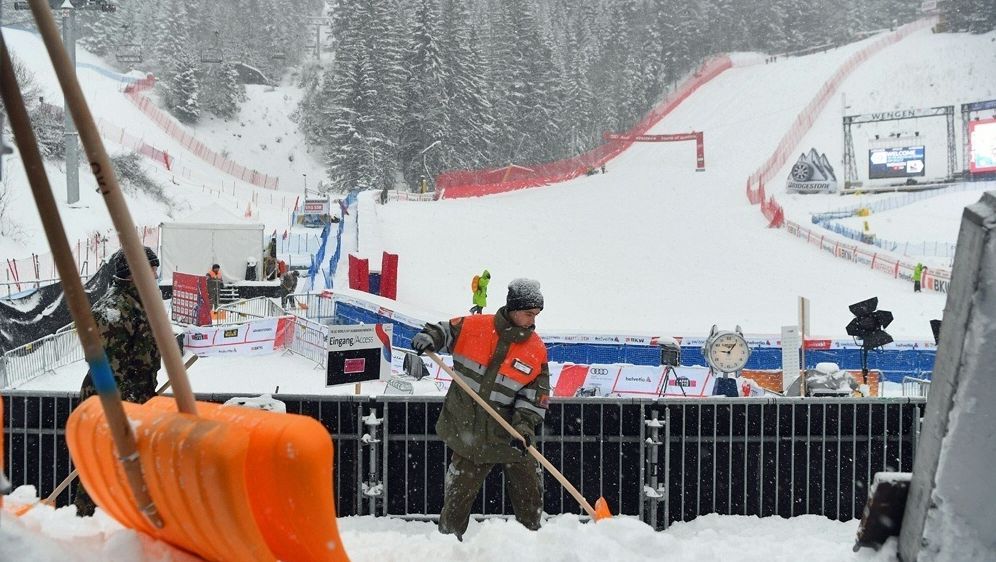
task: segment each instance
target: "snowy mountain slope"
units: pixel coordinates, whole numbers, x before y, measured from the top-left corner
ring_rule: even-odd
[[[814,334],[840,335],[851,316],[846,305],[877,295],[882,308],[894,311],[896,319],[888,331],[897,337],[930,337],[928,319],[941,318],[945,295],[913,292],[907,284],[837,260],[779,231],[767,229],[759,210],[748,205],[744,192],[746,178],[773,149],[792,120],[845,59],[864,44],[858,43],[820,54],[732,68],[707,84],[650,131],[655,133],[703,130],[706,138],[706,172],[696,174],[691,144],[638,144],[608,164],[608,173],[543,188],[476,199],[443,201],[433,204],[393,203],[377,210],[383,249],[400,253],[399,300],[440,311],[441,317],[465,313],[470,305],[469,278],[486,266],[492,272],[491,311],[504,302],[504,286],[515,276],[532,276],[542,281],[547,303],[539,328],[566,330],[619,330],[673,334],[705,333],[714,322],[729,329],[738,324],[751,333],[779,333],[780,326],[796,323],[796,298],[801,295],[812,299]],[[964,63],[949,53],[977,46],[978,38],[964,35],[933,35],[925,29],[894,46],[934,75],[945,78]],[[889,98],[888,106],[924,106],[917,90],[907,88],[901,101],[895,89],[879,95],[882,85],[898,82],[895,54],[887,52],[870,58],[843,86],[851,99]],[[804,145],[841,146],[840,113],[827,109]],[[978,71],[951,85],[951,93],[966,91],[965,98],[983,94],[992,77]],[[372,255],[382,249],[369,244],[378,237],[361,237],[361,253]]]
[[[166,188],[166,192],[177,204],[174,212],[142,195],[126,195],[136,224],[151,225],[182,216],[213,201],[229,206],[234,213],[243,214],[250,205],[255,219],[265,223],[268,231],[285,229],[296,195],[302,191],[299,181],[293,192],[278,192],[257,188],[226,175],[190,154],[186,149],[152,122],[121,93],[123,83],[93,68],[105,66],[100,59],[82,49],[77,50],[78,76],[95,120],[109,123],[157,148],[165,150],[175,159],[172,171],[165,170],[162,166],[143,159],[143,166],[147,173]],[[0,236],[0,258],[19,258],[48,251],[19,158],[16,154],[6,158],[5,168],[9,175],[7,182],[13,194],[9,214],[17,224],[16,236]],[[39,37],[29,32],[5,28],[4,37],[12,52],[30,68],[43,92],[47,104],[62,105],[62,95],[55,75]],[[110,222],[103,203],[96,194],[94,180],[84,167],[80,167],[80,205],[59,204],[70,242],[92,231],[110,228]],[[47,165],[50,182],[59,202],[65,201],[64,163]],[[104,145],[112,155],[126,150],[105,137]],[[253,121],[248,124],[253,128],[258,125]]]

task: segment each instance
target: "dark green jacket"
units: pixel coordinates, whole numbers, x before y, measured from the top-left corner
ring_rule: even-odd
[[[158,372],[161,366],[161,357],[153,336],[151,326],[140,301],[137,289],[131,281],[115,280],[110,289],[91,308],[108,359],[123,400],[141,404],[155,396]],[[81,389],[81,400],[96,393],[89,372],[84,379]]]
[[[511,324],[503,307],[492,317],[499,337],[497,346],[486,369],[480,374],[455,361],[455,369],[498,413],[521,433],[534,437],[536,426],[543,422],[550,393],[549,367],[547,363],[542,364],[540,374],[528,384],[515,391],[498,382],[498,368],[506,357],[511,343],[522,343],[534,333],[534,327],[520,328]],[[511,435],[454,382],[448,390],[436,427],[437,434],[458,454],[479,464],[519,462],[533,458],[511,447]],[[435,350],[441,353],[451,353],[461,335],[462,317],[446,322],[426,325],[423,331],[433,336]]]

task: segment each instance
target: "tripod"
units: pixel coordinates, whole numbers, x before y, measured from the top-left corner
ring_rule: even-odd
[[[664,375],[665,373],[664,382],[663,393],[666,393],[669,378],[673,375],[676,385],[681,391],[683,397],[687,397],[685,386],[682,382],[681,378],[677,376],[676,372],[673,366],[669,365],[664,365]]]

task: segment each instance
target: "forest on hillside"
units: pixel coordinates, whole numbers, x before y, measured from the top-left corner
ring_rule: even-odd
[[[431,178],[446,170],[537,163],[573,156],[600,144],[604,131],[626,131],[704,60],[717,53],[747,51],[790,56],[840,45],[921,17],[921,0],[475,0],[159,0],[155,2],[117,0],[114,11],[79,9],[80,45],[114,63],[124,54],[138,55],[142,62],[116,63],[122,71],[133,67],[156,74],[161,103],[184,123],[196,123],[205,113],[228,119],[237,115],[248,78],[275,83],[290,79],[306,90],[297,119],[310,144],[318,148],[327,167],[328,186],[336,190],[412,186],[423,173]],[[989,0],[940,0],[941,31],[986,32],[996,26]],[[4,24],[31,26],[28,12],[12,11],[12,0],[3,0]],[[114,0],[77,0],[76,6],[93,8]]]

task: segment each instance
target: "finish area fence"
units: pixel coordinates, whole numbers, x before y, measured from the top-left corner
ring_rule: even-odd
[[[579,398],[552,400],[536,446],[590,501],[604,495],[614,513],[637,517],[657,529],[709,513],[788,517],[810,513],[844,521],[860,517],[874,473],[881,471],[911,471],[924,403],[924,399],[789,399],[635,400]],[[335,445],[335,491],[338,516],[369,514],[434,520],[443,508],[443,478],[450,453],[433,429],[442,406],[442,397],[279,396],[290,412],[315,417],[331,432]],[[7,467],[14,485],[32,484],[43,498],[73,469],[64,440],[65,421],[78,398],[67,393],[14,393],[4,396]],[[500,470],[492,471],[472,511],[479,516],[505,516],[513,513]],[[582,513],[578,505],[548,473],[544,482],[544,509],[547,514]],[[72,487],[57,498],[60,506],[72,501]],[[219,402],[231,396],[213,395],[199,398]]]

